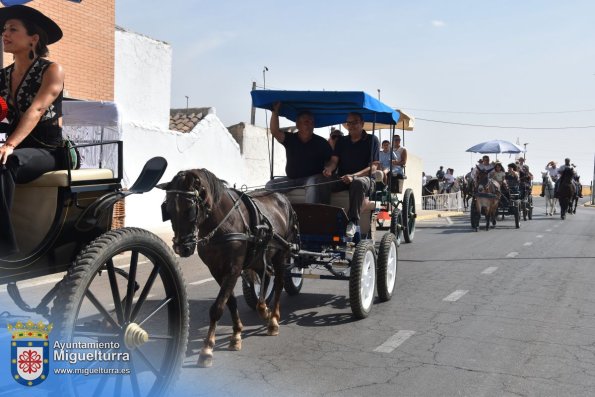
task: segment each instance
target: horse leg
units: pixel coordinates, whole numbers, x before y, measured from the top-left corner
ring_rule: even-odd
[[[219,283],[221,287],[218,295],[215,301],[209,310],[210,320],[210,326],[206,338],[204,339],[203,346],[200,351],[197,365],[204,368],[212,366],[213,358],[213,350],[215,343],[215,335],[217,323],[223,314],[224,308],[236,284],[239,273],[237,274],[231,274],[223,279],[223,282]]]
[[[229,350],[239,351],[242,347],[242,341],[241,334],[243,327],[242,323],[239,316],[239,312],[237,306],[237,300],[235,296],[232,291],[232,293],[227,301],[227,305],[231,315],[233,326],[233,333],[230,339]]]
[[[272,311],[270,316],[267,331],[267,335],[272,336],[277,336],[279,333],[280,307],[280,299],[283,287],[284,279],[284,264],[287,258],[282,258],[285,260],[278,261],[275,265],[275,270],[276,276],[274,282],[274,295],[272,307]]]

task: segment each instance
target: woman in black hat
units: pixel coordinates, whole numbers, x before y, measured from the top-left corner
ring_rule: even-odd
[[[61,66],[44,58],[48,55],[48,45],[57,42],[62,36],[62,31],[56,23],[40,12],[27,6],[18,5],[9,7],[0,8],[0,26],[3,26],[2,37],[5,52],[14,54],[14,63],[0,71],[0,95],[6,102],[8,106],[6,141],[0,148],[0,257],[5,256],[18,251],[10,218],[15,183],[28,183],[46,172],[62,168],[61,153],[59,149],[62,145],[62,103],[64,80],[64,72]]]

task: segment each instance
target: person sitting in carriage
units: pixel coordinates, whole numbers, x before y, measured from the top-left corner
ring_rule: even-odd
[[[10,215],[14,196],[15,184],[30,182],[46,172],[65,168],[61,150],[62,142],[62,104],[65,74],[62,66],[47,59],[49,51],[47,46],[61,40],[63,33],[59,26],[52,20],[37,10],[23,5],[0,8],[0,23],[3,29],[4,52],[12,53],[14,62],[0,71],[0,96],[6,99],[8,106],[8,130],[4,144],[0,148],[0,257],[19,252]]]
[[[507,200],[511,199],[511,194],[519,194],[520,187],[520,181],[519,177],[518,168],[515,163],[511,163],[507,165],[508,170],[504,172],[504,177],[501,188],[502,196]]]
[[[501,191],[502,191],[505,186],[506,182],[505,177],[506,177],[506,173],[503,168],[502,164],[498,161],[494,162],[494,167],[492,171],[488,174],[489,178],[493,179],[497,184]]]
[[[349,190],[349,208],[347,213],[349,220],[345,233],[347,237],[354,237],[360,218],[360,211],[366,197],[370,192],[373,182],[369,175],[374,175],[379,163],[379,139],[374,135],[368,134],[363,128],[364,121],[362,114],[353,112],[348,114],[346,123],[349,131],[349,135],[339,138],[330,160],[322,173],[329,178],[337,168],[340,180],[333,185],[332,190],[336,192],[345,190]]]
[[[531,188],[532,184],[533,176],[527,164],[525,164],[525,157],[520,157],[517,161],[518,170],[519,174],[521,190],[521,194],[524,196],[527,192],[531,192]]]
[[[486,185],[488,181],[488,174],[495,168],[490,162],[489,156],[485,155],[482,158],[481,162],[477,164],[473,170],[472,175],[474,182],[475,186],[478,190]]]
[[[276,102],[271,113],[270,125],[271,133],[278,142],[285,147],[286,155],[286,176],[269,181],[264,189],[285,192],[305,185],[306,194],[305,203],[319,203],[328,204],[330,200],[330,179],[321,174],[332,153],[332,149],[329,143],[321,136],[314,134],[315,119],[312,113],[304,111],[299,114],[296,121],[297,133],[290,133],[282,131],[279,127],[279,110],[282,103]]]

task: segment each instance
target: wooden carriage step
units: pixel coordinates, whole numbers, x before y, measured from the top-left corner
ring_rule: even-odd
[[[38,178],[26,184],[18,185],[25,187],[65,187],[69,186],[68,173],[67,169],[48,172]],[[80,182],[81,181],[91,181],[107,179],[111,179],[114,177],[111,169],[79,169],[77,170],[72,170],[71,175],[72,181]]]

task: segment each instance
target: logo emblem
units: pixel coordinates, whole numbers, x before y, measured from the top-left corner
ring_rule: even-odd
[[[49,334],[53,328],[52,324],[46,324],[41,321],[35,325],[30,319],[27,323],[17,322],[14,326],[8,323],[8,331],[12,332],[11,345],[11,371],[13,379],[20,384],[27,386],[34,386],[39,384],[45,380],[49,373]]]

